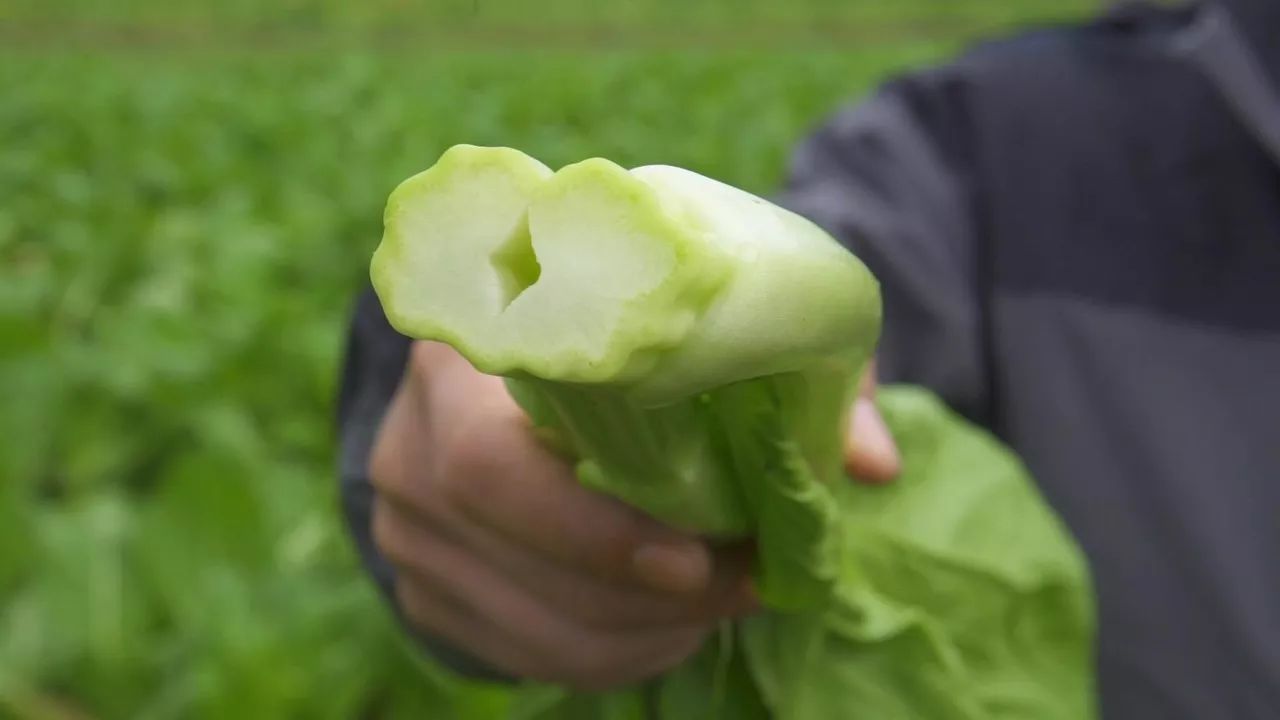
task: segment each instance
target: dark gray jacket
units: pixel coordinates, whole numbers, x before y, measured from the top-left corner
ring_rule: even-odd
[[[1129,6],[1087,25],[1038,31],[979,47],[951,65],[891,81],[870,99],[839,113],[799,148],[781,202],[821,224],[864,259],[884,284],[886,323],[879,357],[883,380],[925,384],[970,418],[990,428],[1018,451],[1088,553],[1099,585],[1101,620],[1099,670],[1105,716],[1113,720],[1280,719],[1280,99],[1280,0],[1224,0],[1224,4],[1178,11]],[[369,488],[364,471],[372,435],[403,368],[407,341],[388,328],[375,299],[366,293],[355,316],[340,406],[344,498],[354,534],[376,578],[387,588],[392,575],[368,542]],[[463,671],[485,672],[457,653],[434,647]]]

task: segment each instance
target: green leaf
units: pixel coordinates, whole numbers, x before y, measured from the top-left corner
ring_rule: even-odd
[[[904,473],[887,487],[845,486],[840,496],[847,556],[834,603],[823,616],[771,615],[747,623],[744,630],[752,669],[779,717],[808,720],[836,716],[842,707],[858,707],[874,717],[887,719],[1049,718],[1076,720],[1094,717],[1093,655],[1094,617],[1092,590],[1084,558],[1016,458],[993,438],[954,415],[935,397],[920,389],[888,387],[880,389],[879,402],[904,459]]]

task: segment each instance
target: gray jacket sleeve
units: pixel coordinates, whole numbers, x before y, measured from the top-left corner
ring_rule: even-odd
[[[795,154],[789,181],[778,201],[823,226],[859,255],[882,281],[886,318],[879,357],[881,377],[886,381],[908,381],[929,386],[968,416],[981,419],[987,400],[974,260],[974,224],[959,160],[946,150],[955,132],[934,100],[936,90],[904,81],[887,87],[863,104],[839,113],[799,147]],[[366,470],[375,434],[404,370],[410,341],[391,329],[374,294],[367,289],[359,300],[352,324],[338,406],[342,498],[349,527],[367,570],[393,605],[393,569],[379,554],[370,537],[372,493]],[[431,638],[420,638],[429,652],[462,674],[500,680],[500,675],[459,651]]]
[[[877,354],[881,382],[910,382],[931,388],[959,412],[977,422],[987,423],[991,401],[984,337],[985,289],[976,192],[970,179],[970,144],[965,130],[962,80],[949,67],[891,82],[868,100],[839,112],[798,147],[792,158],[787,186],[777,202],[819,224],[864,261],[880,281],[884,303],[884,326]]]

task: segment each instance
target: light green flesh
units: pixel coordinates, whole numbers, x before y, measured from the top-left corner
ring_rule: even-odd
[[[372,275],[393,324],[414,335],[453,342],[481,368],[494,373],[525,372],[549,379],[583,382],[613,382],[644,360],[644,353],[676,343],[691,324],[699,299],[694,289],[702,282],[691,234],[664,216],[648,189],[626,171],[604,160],[590,160],[553,173],[531,159],[508,149],[460,147],[450,150],[435,167],[406,182],[394,195],[388,209],[386,238],[374,257]]]

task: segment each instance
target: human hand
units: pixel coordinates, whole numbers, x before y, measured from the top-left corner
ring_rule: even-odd
[[[861,380],[857,398],[851,412],[849,428],[845,446],[845,471],[855,480],[872,484],[882,484],[892,481],[901,471],[901,458],[891,434],[875,404],[875,394],[878,382],[874,360]]]
[[[745,548],[714,548],[699,538],[673,530],[615,500],[582,487],[565,461],[540,446],[500,378],[479,373],[449,346],[418,341],[374,446],[370,471],[376,494],[373,525],[375,544],[397,569],[396,598],[409,622],[425,633],[443,638],[507,674],[585,689],[605,689],[638,681],[673,667],[695,652],[720,619],[753,611],[756,603],[748,582],[750,557]],[[897,473],[900,460],[873,402],[874,369],[865,376],[852,416],[846,466],[850,474],[869,482],[887,482]]]
[[[540,445],[500,379],[479,373],[451,348],[437,343],[416,342],[406,372],[380,430],[369,467],[376,494],[373,523],[374,542],[397,570],[396,599],[409,622],[423,632],[448,641],[499,670],[521,678],[596,690],[628,684],[663,672],[695,652],[720,619],[750,611],[755,605],[748,581],[750,558],[746,548],[713,548],[702,539],[670,529],[616,500],[582,487],[569,464]]]

